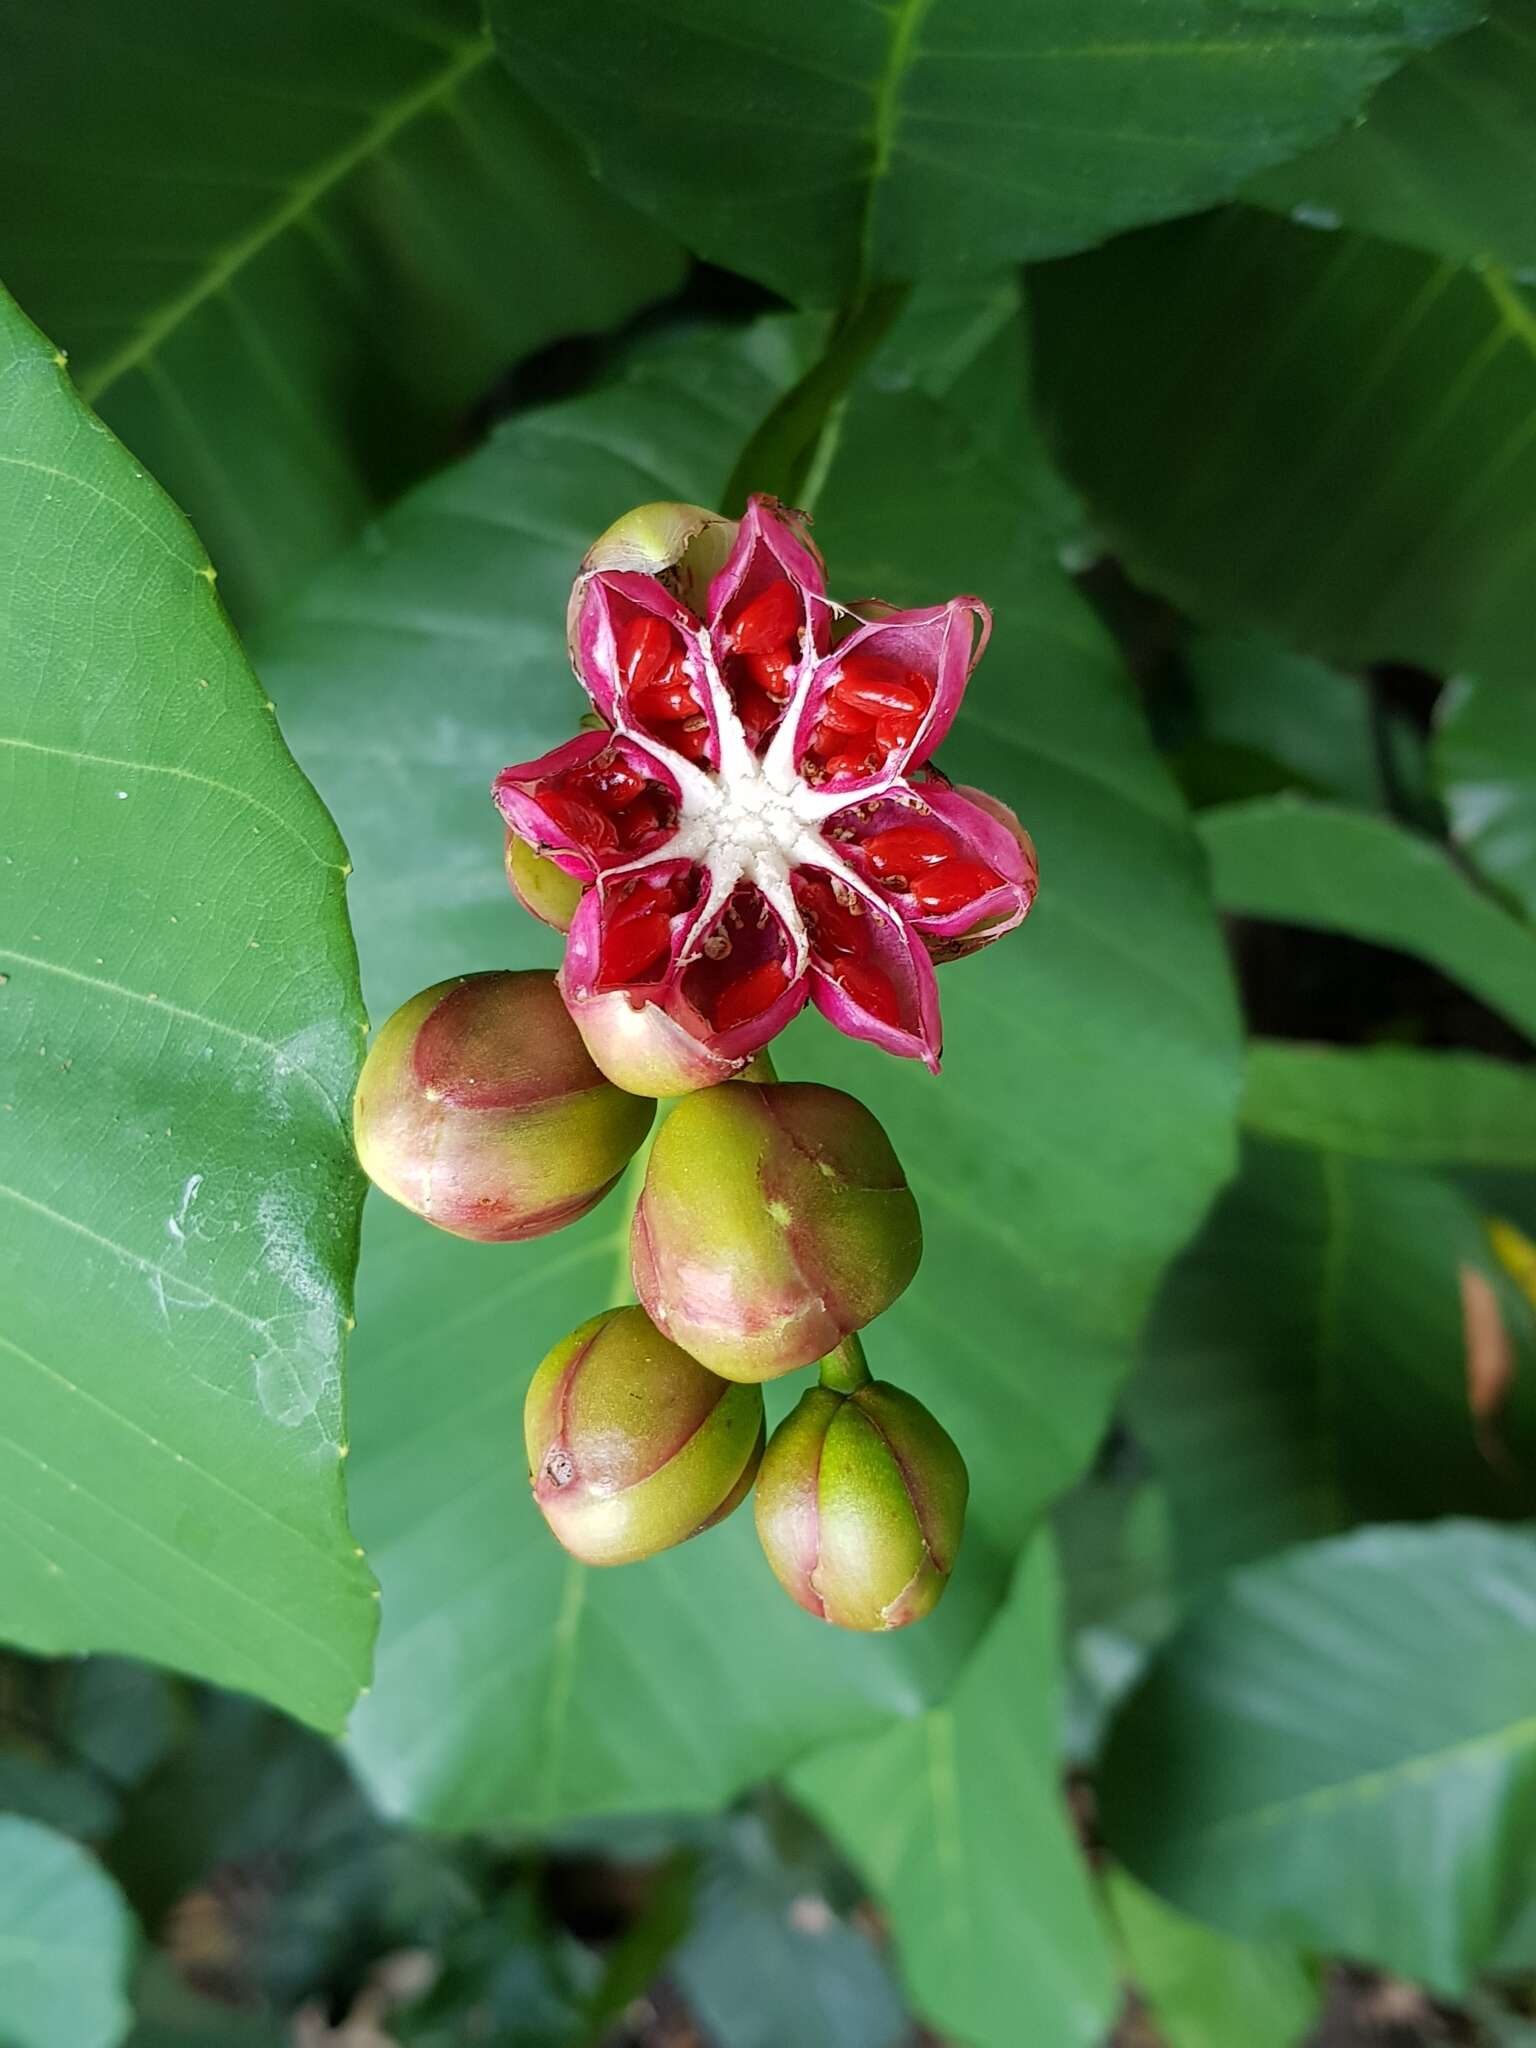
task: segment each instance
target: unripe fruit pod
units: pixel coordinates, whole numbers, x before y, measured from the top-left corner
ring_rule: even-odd
[[[922,1243],[919,1211],[881,1124],[860,1102],[841,1091],[816,1084],[733,1082],[687,1097],[672,1110],[655,1141],[633,1226],[630,1255],[636,1292],[658,1326],[713,1371],[733,1380],[763,1381],[812,1363],[885,1310],[908,1285],[919,1264]]]
[[[509,829],[506,834],[505,865],[508,881],[514,895],[524,908],[542,922],[562,932],[568,932],[586,885],[577,878],[566,873],[554,862],[540,855],[524,840]]]
[[[453,978],[427,989],[397,1010],[379,1032],[365,1062],[354,1102],[354,1131],[360,1163],[375,1185],[423,1218],[454,1234],[482,1241],[506,1241],[541,1236],[579,1218],[609,1191],[649,1130],[655,1104],[617,1089],[591,1064],[550,973],[500,971]]]
[[[761,1390],[723,1382],[670,1342],[637,1306],[593,1316],[554,1348],[535,1372],[525,1404],[525,1438],[533,1496],[555,1536],[572,1555],[593,1566],[642,1560],[691,1537],[732,1513],[749,1491],[763,1452],[765,1425]]]
[[[813,1615],[849,1630],[880,1631],[901,1627],[932,1612],[947,1585],[962,1535],[968,1488],[967,1469],[952,1439],[922,1404],[892,1384],[874,1381],[846,1395],[821,1386],[810,1390],[772,1436],[764,1455],[754,1500],[758,1536],[775,1575],[794,1600]]]
[[[714,1051],[705,1039],[692,1035],[655,1003],[632,1004],[628,992],[621,990],[578,996],[567,985],[564,992],[569,1011],[594,1063],[617,1086],[653,1101],[713,1087],[738,1073],[751,1055],[730,1060]]]

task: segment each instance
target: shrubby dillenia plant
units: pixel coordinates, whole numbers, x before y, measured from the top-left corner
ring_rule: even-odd
[[[568,935],[560,975],[484,973],[427,989],[392,1015],[370,1050],[353,1107],[359,1157],[377,1186],[440,1228],[489,1242],[540,1236],[576,1220],[612,1189],[651,1127],[654,1097],[682,1097],[652,1148],[632,1215],[632,1278],[642,1306],[598,1314],[557,1345],[533,1375],[524,1427],[533,1496],[558,1539],[586,1564],[634,1563],[711,1528],[745,1500],[759,1471],[756,1521],[772,1571],[801,1607],[846,1629],[896,1629],[930,1612],[946,1585],[962,1533],[968,1475],[949,1436],[914,1396],[871,1379],[859,1335],[911,1282],[922,1251],[917,1207],[887,1135],[867,1108],[841,1090],[778,1080],[765,1049],[809,999],[841,1031],[939,1071],[940,1013],[934,965],[977,951],[1018,926],[1036,896],[1034,844],[1006,805],[946,778],[934,759],[992,627],[977,597],[918,609],[831,600],[806,516],[756,494],[739,522],[688,504],[644,504],[605,530],[579,568],[569,606],[569,652],[596,728],[496,778],[511,885],[525,908]],[[759,1383],[820,1361],[821,1381],[767,1443]]]
[[[1536,1078],[1536,31],[1531,0],[583,0],[9,0],[0,32],[0,1625],[0,2042],[40,2048],[272,2048],[344,2015],[408,2048],[908,2047],[914,2020],[970,2048],[1186,2048],[1300,2048],[1330,2005],[1406,2014],[1416,2047],[1521,2048],[1536,2008]]]

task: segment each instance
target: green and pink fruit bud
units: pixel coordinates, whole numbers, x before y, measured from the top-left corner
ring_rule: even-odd
[[[577,1219],[608,1193],[649,1131],[655,1104],[614,1087],[593,1065],[548,971],[500,972],[463,976],[435,985],[405,1003],[381,1028],[365,1062],[353,1106],[358,1159],[375,1186],[430,1222],[461,1237],[497,1242],[541,1236]]]
[[[666,1118],[653,1148],[632,1229],[631,1254],[635,1291],[658,1326],[713,1372],[736,1381],[764,1381],[811,1363],[884,1311],[903,1291],[917,1270],[923,1241],[917,1207],[890,1142],[876,1118],[852,1096],[818,1084],[730,1082],[684,1098]]]
[[[505,848],[505,866],[509,884],[516,899],[535,918],[563,933],[568,933],[584,892],[583,882],[537,852],[508,827]]]
[[[533,1496],[555,1536],[573,1556],[593,1566],[636,1562],[682,1542],[728,1516],[746,1498],[762,1457],[765,1431],[762,1392],[722,1381],[668,1340],[638,1306],[606,1311],[581,1325],[550,1352],[533,1377],[525,1407],[525,1438]]]
[[[772,1436],[763,1458],[755,1496],[756,1524],[762,1547],[778,1580],[800,1607],[836,1626],[857,1631],[885,1631],[906,1625],[932,1612],[948,1583],[962,1536],[968,1489],[967,1469],[952,1439],[923,1405],[894,1385],[872,1380],[845,1394],[824,1385],[810,1390]]]

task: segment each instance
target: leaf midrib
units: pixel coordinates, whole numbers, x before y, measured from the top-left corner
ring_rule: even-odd
[[[94,370],[82,373],[77,382],[82,397],[92,405],[113,385],[151,358],[203,305],[216,296],[279,236],[315,209],[324,198],[364,163],[383,150],[401,130],[437,103],[448,98],[493,55],[488,31],[468,43],[455,45],[448,61],[411,92],[387,103],[354,141],[321,163],[289,189],[285,199],[245,233],[216,252],[201,274],[149,314],[135,334]]]
[[[1399,1781],[1426,1782],[1482,1754],[1516,1753],[1536,1747],[1536,1715],[1528,1715],[1432,1749],[1421,1750],[1370,1771],[1312,1786],[1307,1789],[1169,1836],[1168,1845],[1202,1843],[1279,1826],[1304,1816],[1315,1817],[1376,1800]]]
[[[933,0],[898,0],[892,11],[892,31],[885,64],[876,85],[870,141],[871,157],[859,237],[859,269],[865,282],[873,280],[875,229],[879,196],[894,153],[901,87],[914,59],[916,34]]]

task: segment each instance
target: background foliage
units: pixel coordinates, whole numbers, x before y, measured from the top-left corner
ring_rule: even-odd
[[[1536,21],[1526,0],[1208,0],[904,0],[747,8],[446,0],[289,0],[264,10],[19,0],[0,25],[0,460],[0,1638],[0,2043],[257,2048],[343,2020],[401,2043],[887,2044],[1287,2043],[1355,2039],[1385,1998],[1416,2040],[1522,2041],[1536,1971],[1532,1687],[1536,1489],[1536,698]],[[527,1372],[556,1336],[628,1290],[622,1194],[554,1240],[487,1251],[366,1205],[345,1129],[365,1023],[445,973],[557,957],[505,892],[489,776],[562,738],[580,705],[562,653],[565,591],[594,533],[648,497],[720,502],[753,487],[806,504],[840,587],[913,603],[977,589],[999,624],[944,761],[1014,803],[1041,846],[1044,889],[1023,935],[947,972],[941,1083],[802,1021],[780,1068],[853,1088],[886,1123],[925,1210],[925,1269],[871,1339],[879,1368],[929,1401],[966,1450],[975,1490],[962,1568],[933,1621],[876,1643],[824,1631],[781,1599],[742,1520],[641,1568],[593,1575],[555,1549],[526,1496],[516,1424]]]

